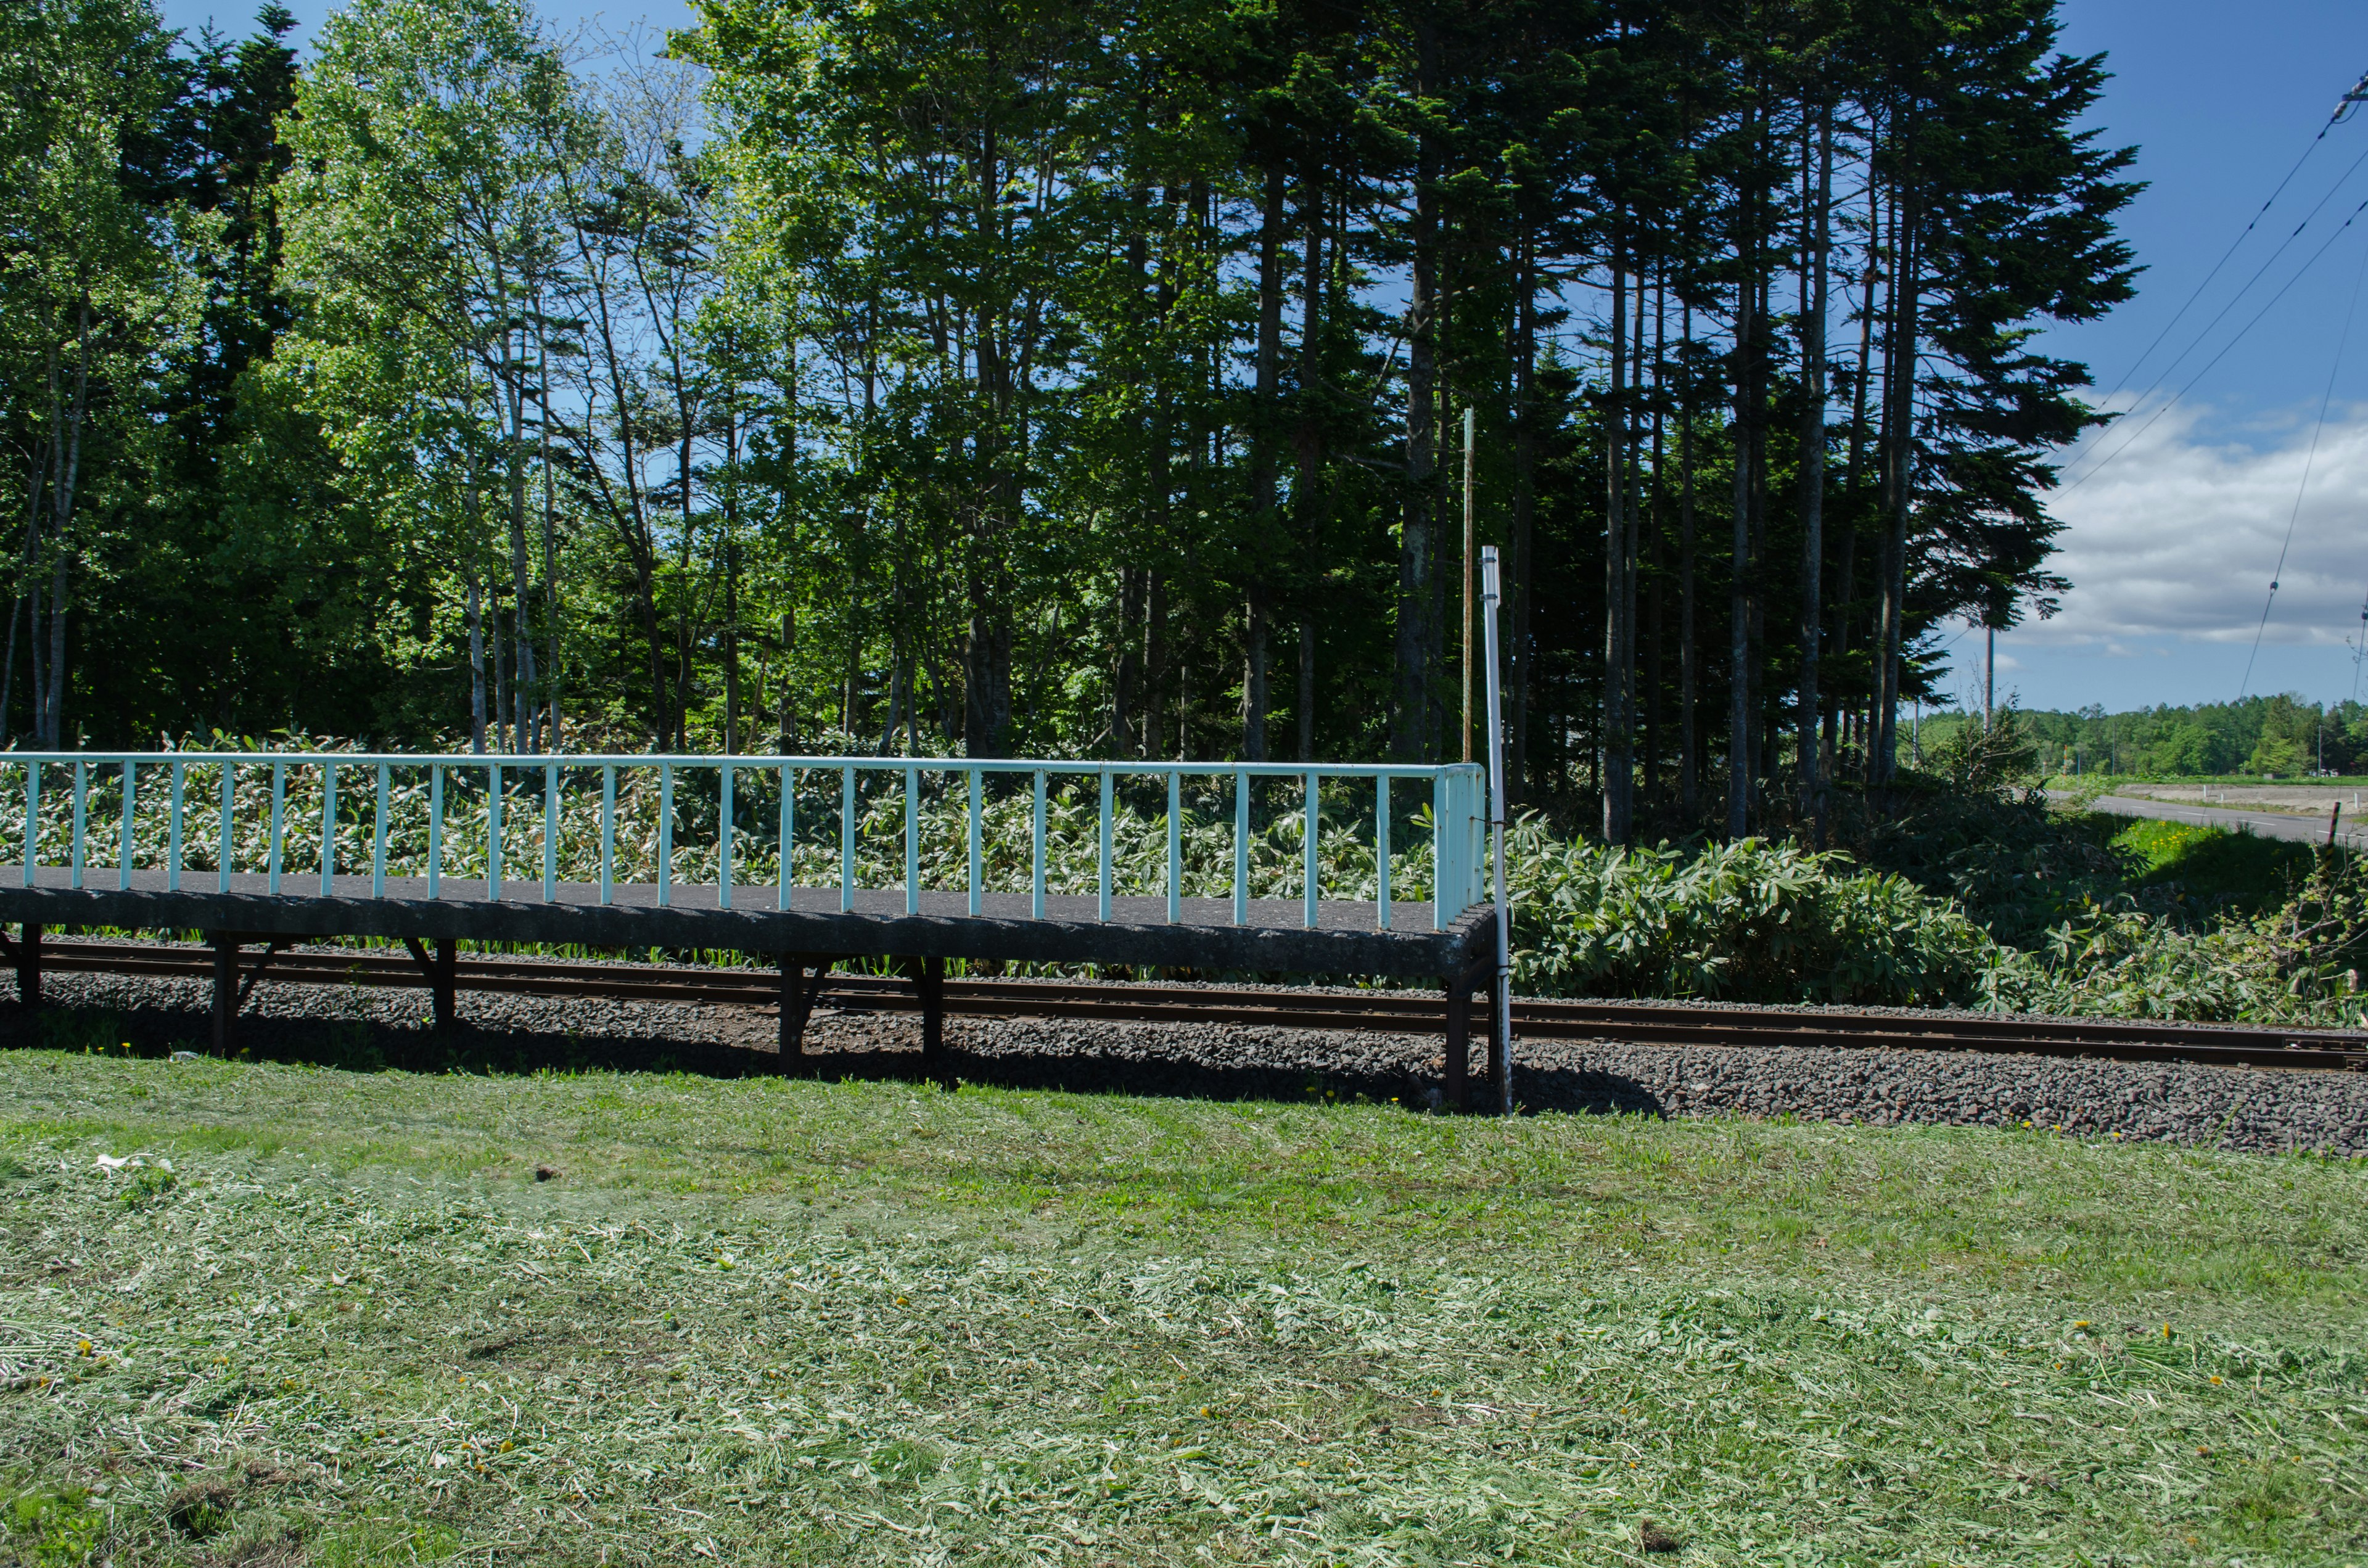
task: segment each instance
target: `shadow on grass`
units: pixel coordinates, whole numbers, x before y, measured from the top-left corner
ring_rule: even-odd
[[[367,1073],[397,1072],[496,1076],[593,1072],[684,1074],[720,1079],[780,1075],[784,1063],[773,1050],[615,1035],[458,1027],[448,1032],[362,1020],[252,1016],[239,1020],[233,1059]],[[1320,1066],[1207,1062],[1181,1048],[1170,1053],[1146,1049],[1137,1035],[1110,1051],[947,1049],[942,1064],[951,1081],[982,1086],[1109,1096],[1285,1104],[1395,1103],[1420,1109],[1434,1107],[1443,1068],[1436,1043],[1409,1038],[1395,1057],[1363,1041],[1344,1042],[1340,1062]],[[52,1002],[29,1017],[17,1003],[0,1003],[0,1044],[158,1060],[180,1050],[208,1055],[209,1017],[196,1010],[77,1006]],[[1525,1108],[1560,1111],[1662,1114],[1661,1101],[1648,1087],[1622,1074],[1560,1067],[1523,1067],[1518,1085]],[[788,1064],[788,1075],[859,1082],[928,1082],[918,1049],[817,1049]],[[1475,1041],[1474,1098],[1484,1100]]]
[[[2282,904],[2310,872],[2315,858],[2311,845],[2195,824],[2142,819],[2128,824],[2112,842],[2138,858],[2144,868],[2137,879],[2137,886],[2176,889],[2200,903],[2255,914]]]

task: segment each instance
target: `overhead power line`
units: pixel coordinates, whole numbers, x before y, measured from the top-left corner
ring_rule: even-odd
[[[2163,415],[2185,397],[2266,315],[2368,208],[2368,200],[2362,201],[2243,326],[2185,383],[2122,441],[2077,477],[2061,485],[2056,493],[2059,497],[2080,486],[2144,435]]]
[[[2368,249],[2363,249],[2362,263],[2349,302],[2306,455],[2305,465],[2262,612],[2237,696],[2240,702],[2249,687],[2249,679],[2272,608],[2315,462],[2317,448],[2319,444],[2363,282],[2368,282]]]
[[[2126,386],[2211,285],[2336,125],[2344,121],[2358,104],[2368,101],[2368,74],[2364,74],[2361,82],[2349,91],[2262,204],[2196,287],[2143,351],[2114,384]]]
[[[2342,98],[2292,166],[2196,288],[2114,385],[2129,385],[2139,370],[2202,297],[2334,127],[2347,120],[2361,103],[2368,103],[2368,73]],[[2163,370],[2167,377],[2197,350],[2356,173],[2368,155],[2363,151],[2252,274]],[[2062,486],[2066,493],[2121,453],[2196,383],[2192,381],[2158,408],[2129,437],[2089,462],[2087,470]],[[2212,361],[2214,365],[2253,324],[2249,323]]]

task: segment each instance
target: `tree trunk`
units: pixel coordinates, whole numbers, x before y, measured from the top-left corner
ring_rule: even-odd
[[[723,632],[725,697],[724,751],[728,756],[740,754],[740,662],[738,634],[738,592],[739,562],[736,540],[727,540],[725,546],[724,622]]]
[[[1140,682],[1144,573],[1139,568],[1122,563],[1120,568],[1118,659],[1113,688],[1110,730],[1110,756],[1128,756],[1134,749],[1135,708]]]
[[[1699,821],[1701,769],[1698,733],[1699,658],[1697,627],[1697,543],[1692,437],[1695,416],[1691,377],[1681,384],[1679,435],[1679,723],[1680,810],[1689,831]],[[1681,305],[1681,359],[1691,364],[1691,302]]]
[[[1802,528],[1802,668],[1797,708],[1797,746],[1803,804],[1814,821],[1817,847],[1825,847],[1825,808],[1817,744],[1819,640],[1822,632],[1823,518],[1827,433],[1826,333],[1832,157],[1829,109],[1820,120],[1814,151],[1806,126],[1804,130],[1804,181],[1807,184],[1814,161],[1816,187],[1804,203],[1800,285],[1803,413],[1800,425],[1799,496]]]
[[[1520,241],[1515,306],[1516,344],[1511,369],[1513,431],[1513,478],[1506,582],[1510,622],[1510,670],[1508,700],[1510,734],[1505,773],[1508,801],[1518,802],[1525,797],[1529,773],[1529,710],[1531,704],[1531,656],[1530,629],[1532,529],[1534,526],[1538,412],[1533,404],[1537,334],[1534,238],[1524,229]]]
[[[1430,624],[1435,565],[1432,529],[1436,498],[1433,494],[1438,254],[1437,222],[1439,149],[1427,123],[1419,137],[1414,199],[1413,248],[1407,322],[1408,348],[1406,476],[1395,645],[1396,670],[1392,753],[1402,761],[1425,761],[1435,752],[1435,705],[1429,657],[1434,640]],[[1417,22],[1417,96],[1428,96],[1436,73],[1436,29],[1427,17]]]
[[[63,540],[57,540],[53,553],[50,598],[49,650],[46,673],[47,690],[45,745],[51,750],[63,749],[63,708],[66,643],[66,593],[70,553]]]
[[[472,679],[471,689],[471,730],[472,756],[486,754],[486,689],[481,576],[472,560],[468,571],[466,609]]]
[[[1246,603],[1242,752],[1247,760],[1263,761],[1267,756],[1268,574],[1270,562],[1264,546],[1277,528],[1279,403],[1279,369],[1283,295],[1281,245],[1287,183],[1278,163],[1266,168],[1258,252],[1258,304],[1255,397],[1251,432],[1250,486],[1258,555],[1251,563]]]
[[[1146,688],[1143,710],[1144,756],[1156,759],[1165,755],[1164,725],[1168,653],[1167,625],[1168,615],[1167,574],[1155,567],[1147,573],[1145,645]]]
[[[1877,695],[1875,754],[1871,771],[1878,781],[1887,783],[1896,778],[1897,717],[1903,653],[1907,531],[1912,502],[1913,422],[1919,305],[1915,211],[1911,197],[1903,199],[1896,215],[1895,277],[1885,374],[1884,536],[1880,689]]]
[[[1625,512],[1627,480],[1627,272],[1620,216],[1614,214],[1610,265],[1611,319],[1608,395],[1604,409],[1606,474],[1604,548],[1605,596],[1602,710],[1604,767],[1601,804],[1602,834],[1607,844],[1622,846],[1631,837],[1633,808],[1633,737],[1629,704],[1632,693],[1627,655],[1629,588],[1628,538]]]
[[[1755,379],[1751,371],[1756,293],[1750,240],[1751,203],[1743,203],[1744,233],[1738,247],[1745,254],[1737,284],[1733,357],[1734,426],[1730,608],[1728,762],[1726,830],[1730,838],[1741,838],[1748,831],[1752,760],[1750,608],[1753,392]]]

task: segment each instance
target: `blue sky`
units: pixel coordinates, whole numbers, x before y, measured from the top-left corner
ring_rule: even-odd
[[[2067,470],[2083,480],[2054,504],[2066,526],[2059,566],[2076,584],[2058,617],[2000,636],[1998,685],[2032,707],[2125,707],[2232,699],[2242,690],[2292,690],[2323,700],[2351,694],[2355,675],[2351,647],[2368,585],[2368,294],[2347,335],[2342,324],[2368,260],[2368,214],[2363,214],[2178,403],[2139,433],[2133,421]],[[2094,118],[2110,143],[2141,148],[2135,176],[2150,183],[2126,215],[2123,232],[2145,266],[2137,298],[2102,321],[2049,332],[2045,347],[2087,360],[2115,406],[2137,406],[2141,421],[2188,381],[2368,191],[2368,106],[2317,143],[2275,206],[2154,355],[2138,363],[2368,67],[2368,6],[2352,0],[2066,0],[2066,50],[2106,53],[2114,77]],[[689,5],[557,0],[543,10],[564,27],[590,20],[614,34],[643,21],[658,29],[689,24]],[[2183,366],[2171,362],[2322,196],[2328,208]],[[194,30],[210,17],[242,33],[252,12],[190,0],[165,0],[167,23]],[[1958,689],[1978,693],[1981,639],[1976,631],[1951,645]],[[292,0],[302,39],[331,7],[321,0]],[[2252,648],[2280,551],[2287,555],[2272,615]]]

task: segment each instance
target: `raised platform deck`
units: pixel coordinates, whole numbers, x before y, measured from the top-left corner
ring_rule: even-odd
[[[452,1020],[458,943],[737,950],[780,965],[781,1060],[791,1065],[821,978],[847,960],[892,960],[913,979],[924,1011],[925,1054],[935,1054],[949,962],[1087,965],[1258,974],[1433,980],[1442,987],[1450,1098],[1460,1099],[1473,993],[1485,991],[1497,957],[1494,913],[1481,899],[1483,776],[1474,766],[1082,763],[848,757],[421,756],[313,753],[3,754],[0,767],[23,770],[24,825],[0,869],[0,921],[22,927],[0,950],[17,964],[23,1001],[39,1005],[43,928],[203,931],[215,951],[214,1040],[224,1051],[244,1000],[282,945],[351,937],[402,943],[427,975],[439,1023]],[[1149,895],[1125,893],[1114,846],[1121,786],[1164,803],[1165,863]],[[1298,898],[1250,897],[1254,797],[1298,807],[1278,819],[1294,837]],[[1341,811],[1368,812],[1371,858],[1360,871],[1378,902],[1320,899]],[[1409,890],[1444,889],[1448,907],[1392,897],[1394,790],[1429,796],[1414,829],[1428,839],[1427,859],[1398,869]],[[1183,896],[1210,885],[1207,836],[1231,814],[1231,897]],[[780,891],[780,869],[812,862],[835,835],[837,883]],[[883,808],[901,811],[901,866],[863,870]],[[1029,892],[989,891],[992,850],[1006,886],[1023,842]],[[1054,872],[1054,785],[1068,817],[1065,871]],[[1074,832],[1079,797],[1093,803],[1091,841]],[[941,851],[947,825],[960,831],[962,858],[950,869]],[[938,852],[925,869],[923,816],[933,812]],[[1088,866],[1095,892],[1053,893]],[[1197,874],[1186,865],[1187,820],[1203,858]],[[686,880],[685,864],[704,865],[715,881]]]

